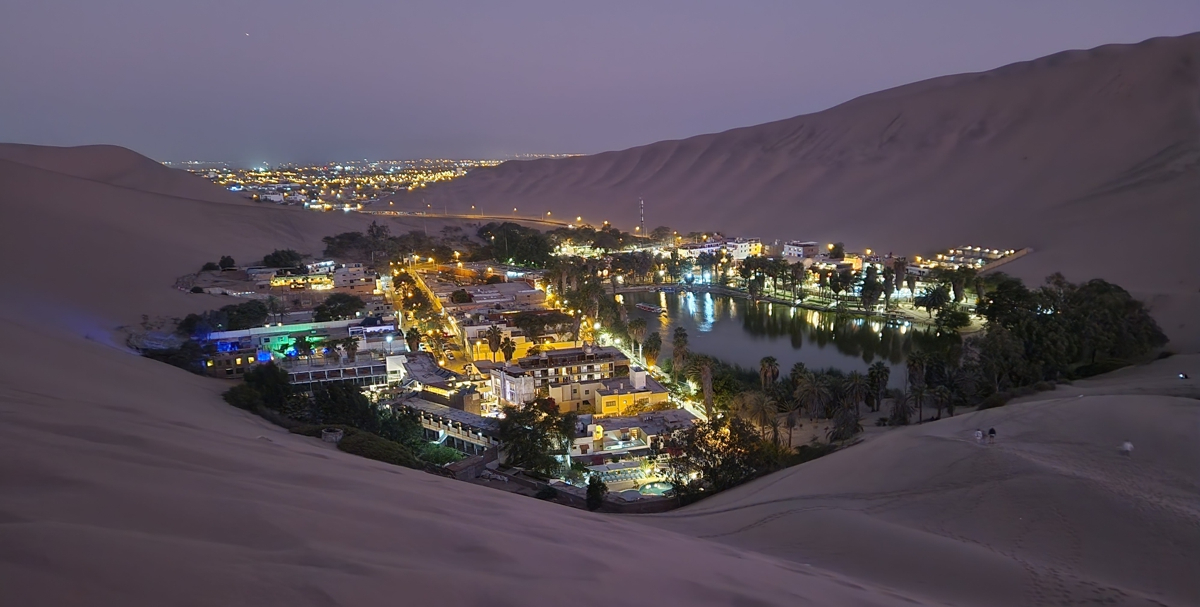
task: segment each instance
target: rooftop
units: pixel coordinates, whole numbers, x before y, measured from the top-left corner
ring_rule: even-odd
[[[479,416],[459,409],[417,398],[410,398],[403,401],[392,403],[393,406],[405,407],[452,421],[494,437],[499,432],[499,424],[496,419]]]
[[[668,409],[668,410],[645,413],[637,416],[621,417],[593,417],[590,422],[584,422],[585,427],[588,423],[600,425],[606,430],[616,430],[624,428],[641,428],[648,436],[657,436],[690,426],[695,422],[696,417],[684,409]],[[585,432],[579,436],[585,436],[589,433]]]

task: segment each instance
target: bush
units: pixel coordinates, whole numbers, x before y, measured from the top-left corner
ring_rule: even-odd
[[[262,262],[264,266],[270,267],[285,268],[298,267],[303,260],[303,256],[299,253],[291,249],[279,250],[278,249],[263,257]]]
[[[199,374],[204,374],[203,359],[204,351],[200,345],[190,340],[183,343],[179,348],[159,349],[149,349],[142,351],[142,356]]]
[[[200,294],[204,293],[204,289],[202,287],[198,286],[194,286],[190,289],[190,293],[195,294]]]
[[[201,271],[219,271],[221,268],[218,263],[212,262],[207,262],[202,266]]]
[[[263,407],[263,398],[261,393],[251,385],[243,383],[235,386],[227,391],[222,395],[224,400],[229,404],[241,409],[252,411]]]
[[[1006,404],[1013,396],[1010,392],[998,392],[987,397],[979,404],[978,409],[981,410],[1000,407]]]
[[[1047,381],[1041,381],[1034,384],[1033,388],[1037,391],[1052,391],[1056,389],[1055,383]]]
[[[425,443],[417,453],[418,457],[423,461],[438,466],[442,466],[462,460],[467,456],[453,448],[438,444],[432,443]]]
[[[552,501],[558,497],[558,491],[554,488],[548,485],[545,485],[539,489],[535,496],[538,499],[549,501]]]
[[[218,268],[222,270],[236,267],[236,263],[234,259],[230,256],[222,256],[218,263]]]
[[[837,446],[827,443],[814,442],[800,446],[795,449],[795,455],[789,458],[787,462],[787,466],[796,465],[811,461],[829,454],[837,450]]]
[[[600,508],[604,499],[608,492],[608,486],[597,476],[592,476],[589,480],[587,488],[586,499],[586,506],[588,510],[594,511]]]
[[[1111,372],[1124,367],[1128,364],[1124,361],[1116,359],[1106,359],[1097,362],[1084,365],[1076,368],[1072,374],[1072,379],[1080,379]]]
[[[344,452],[379,461],[399,466],[417,469],[423,469],[421,462],[404,446],[370,433],[358,431],[352,434],[345,435],[338,444],[338,448]]]

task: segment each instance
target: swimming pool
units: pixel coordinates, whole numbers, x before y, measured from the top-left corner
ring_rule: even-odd
[[[655,495],[660,496],[665,494],[673,489],[673,485],[671,483],[663,482],[652,482],[641,487],[637,490],[643,495]]]

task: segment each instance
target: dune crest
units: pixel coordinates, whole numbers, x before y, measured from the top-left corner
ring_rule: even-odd
[[[1190,236],[1200,229],[1200,34],[1057,54],[980,73],[946,76],[860,97],[821,112],[744,128],[581,157],[512,161],[396,198],[396,208],[422,208],[426,202],[465,212],[473,204],[485,212],[507,214],[516,206],[525,215],[582,216],[593,224],[607,220],[628,231],[638,223],[638,199],[645,199],[647,229],[664,224],[682,232],[712,230],[767,239],[841,241],[851,248],[925,255],[966,244],[1005,249],[1031,247],[1037,252],[1005,269],[1035,284],[1055,270],[1078,282],[1099,276],[1118,283],[1148,302],[1176,348],[1191,352],[1200,348],[1200,325],[1185,310],[1200,308],[1200,274],[1186,260],[1200,258],[1200,244]]]

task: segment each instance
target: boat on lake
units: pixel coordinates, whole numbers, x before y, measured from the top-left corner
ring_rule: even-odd
[[[665,314],[666,310],[662,307],[646,303],[638,303],[635,307],[641,310],[658,314]]]

